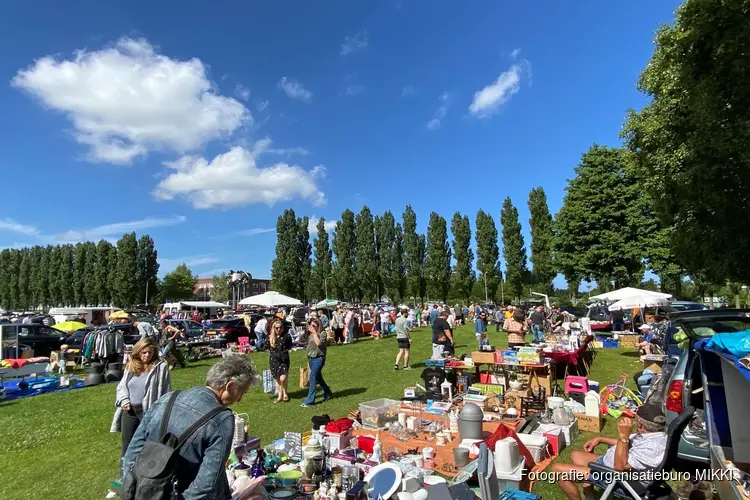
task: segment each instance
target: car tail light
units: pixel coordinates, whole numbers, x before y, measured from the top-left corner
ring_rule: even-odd
[[[666,410],[677,413],[681,413],[683,410],[683,380],[676,380],[670,384],[667,392],[666,403]]]
[[[222,328],[218,330],[218,333],[224,334],[229,333],[231,332],[231,328]]]

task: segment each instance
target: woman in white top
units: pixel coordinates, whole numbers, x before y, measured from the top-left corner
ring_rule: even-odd
[[[124,455],[145,413],[155,401],[165,394],[171,391],[171,379],[168,365],[159,358],[158,348],[150,338],[143,338],[135,344],[123,376],[116,389],[116,410],[110,432],[121,432],[122,436],[121,456]]]

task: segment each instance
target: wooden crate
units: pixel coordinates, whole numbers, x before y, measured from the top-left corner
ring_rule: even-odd
[[[619,334],[620,345],[624,347],[635,347],[635,345],[642,341],[641,335],[635,334]]]

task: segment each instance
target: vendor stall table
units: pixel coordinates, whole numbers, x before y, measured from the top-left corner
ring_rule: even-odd
[[[574,374],[584,376],[588,376],[592,364],[596,354],[596,352],[591,343],[594,338],[593,336],[588,336],[575,351],[563,352],[544,352],[543,356],[549,358],[558,366],[565,365],[563,379],[570,374]],[[570,373],[571,367],[575,373]]]
[[[555,385],[554,371],[550,363],[530,364],[496,363],[475,363],[476,377],[481,380],[481,366],[500,368],[508,368],[512,367],[516,370],[529,375],[529,387],[536,391],[540,387],[545,388],[550,395]],[[508,370],[503,369],[503,373],[506,388],[510,388]]]

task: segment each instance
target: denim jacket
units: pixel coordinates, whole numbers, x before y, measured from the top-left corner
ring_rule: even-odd
[[[231,449],[234,430],[234,417],[231,411],[222,411],[192,435],[180,450],[180,458],[177,467],[178,488],[184,500],[227,500],[232,498],[226,475],[225,468]],[[169,420],[168,431],[177,437],[208,411],[221,404],[216,395],[207,387],[195,387],[178,394]],[[123,469],[126,473],[130,471],[146,440],[158,439],[162,417],[170,395],[167,394],[154,403],[144,416],[123,459]]]

